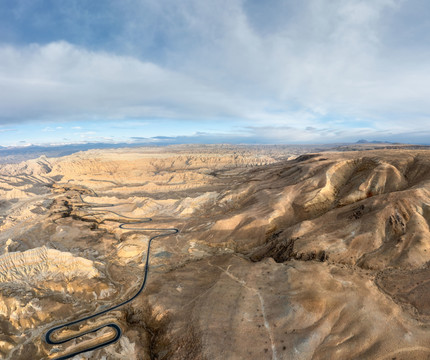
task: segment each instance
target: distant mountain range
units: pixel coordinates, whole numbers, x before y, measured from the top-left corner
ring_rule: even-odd
[[[103,149],[146,146],[158,146],[161,144],[135,143],[85,143],[83,144],[73,144],[45,146],[36,145],[32,145],[20,147],[4,147],[0,146],[0,164],[11,163],[16,163],[27,160],[40,157],[42,155],[49,157],[60,157],[72,154],[80,151],[84,151],[92,149]]]
[[[361,139],[356,142],[358,144],[400,144],[400,143],[385,141],[376,140],[370,141],[363,139]]]
[[[53,145],[38,145],[16,146],[8,147],[0,146],[0,164],[13,163],[18,163],[27,160],[37,158],[43,155],[50,157],[60,157],[69,155],[81,151],[85,151],[93,149],[110,149],[130,147],[143,147],[147,146],[154,147],[174,145],[178,145],[193,144],[188,137],[173,138],[160,136],[152,138],[135,138],[135,142],[129,143],[87,143],[75,144]],[[289,145],[292,146],[299,146],[312,147],[312,151],[325,151],[331,149],[337,149],[341,151],[353,150],[349,147],[356,145],[369,144],[369,146],[376,144],[398,145],[405,146],[400,143],[385,141],[370,141],[361,139],[354,143],[323,144],[317,145]],[[258,144],[241,144],[244,146],[258,146]],[[209,144],[212,142],[202,142],[202,144]],[[290,146],[288,145],[276,145],[279,146]],[[224,144],[229,144],[227,140]]]

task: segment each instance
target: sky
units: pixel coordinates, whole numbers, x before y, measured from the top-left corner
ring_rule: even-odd
[[[90,142],[158,142],[168,139],[179,142],[277,144],[354,142],[361,139],[430,144],[430,2],[426,0],[184,0],[0,0],[0,146],[26,146],[30,144],[64,144]]]

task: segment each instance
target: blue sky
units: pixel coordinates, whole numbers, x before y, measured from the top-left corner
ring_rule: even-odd
[[[261,0],[90,0],[0,0],[0,146],[88,142],[114,142],[159,141],[161,135],[185,142],[286,143],[324,143],[356,141],[360,139],[430,143],[430,40],[430,2],[419,0],[312,0],[305,1]]]

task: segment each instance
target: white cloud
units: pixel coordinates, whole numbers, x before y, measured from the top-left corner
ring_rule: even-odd
[[[120,118],[133,117],[151,117],[212,116],[221,113],[239,114],[235,100],[183,74],[165,69],[155,64],[140,61],[134,58],[99,52],[88,51],[64,42],[59,42],[42,46],[34,45],[19,48],[8,46],[0,47],[1,76],[0,95],[3,103],[0,115],[4,122],[28,119],[47,119],[61,117],[72,119],[86,117]]]
[[[429,46],[424,43],[411,49],[406,46],[393,43],[402,14],[408,5],[406,1],[386,0],[363,1],[351,0],[312,0],[301,2],[269,1],[269,5],[262,5],[258,1],[228,0],[143,1],[125,0],[118,5],[122,26],[116,40],[123,54],[82,48],[65,41],[23,46],[1,45],[0,50],[0,123],[37,120],[68,119],[146,119],[149,123],[155,118],[210,120],[236,118],[252,128],[258,128],[273,137],[279,136],[280,129],[290,129],[285,133],[307,141],[329,138],[356,132],[358,136],[390,130],[397,134],[407,131],[418,131],[426,127],[430,114],[430,79]],[[306,127],[331,130],[310,132]]]

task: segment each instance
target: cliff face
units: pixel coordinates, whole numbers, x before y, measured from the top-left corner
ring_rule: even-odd
[[[144,291],[134,302],[91,322],[98,325],[113,319],[124,329],[121,341],[81,356],[87,359],[230,359],[426,359],[430,354],[428,342],[430,234],[430,152],[426,150],[385,149],[347,152],[329,152],[300,156],[295,152],[223,148],[194,148],[174,152],[170,149],[95,150],[55,159],[42,158],[15,165],[5,165],[0,169],[2,222],[0,237],[1,355],[7,359],[36,359],[54,355],[53,348],[43,342],[41,334],[52,326],[119,303],[134,294],[142,279],[148,239],[160,232],[141,231],[132,225],[121,229],[117,225],[152,216],[154,221],[137,226],[155,228],[179,228],[179,234],[153,240],[151,251],[149,280]],[[73,342],[54,351],[67,351],[74,347]]]

